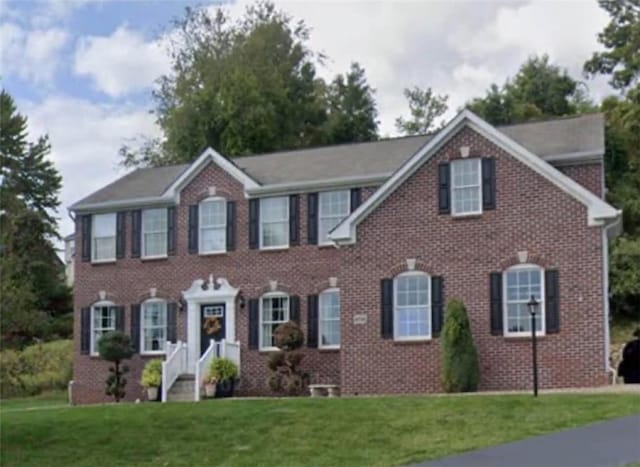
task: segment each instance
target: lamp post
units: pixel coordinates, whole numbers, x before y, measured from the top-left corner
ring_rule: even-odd
[[[533,374],[534,393],[534,397],[538,396],[537,352],[536,327],[536,316],[537,310],[539,303],[532,294],[529,301],[527,304],[531,318],[532,344],[532,352]]]

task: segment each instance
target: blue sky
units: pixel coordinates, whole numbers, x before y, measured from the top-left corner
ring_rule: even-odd
[[[151,93],[157,78],[171,71],[165,43],[172,32],[171,20],[182,15],[186,6],[215,9],[221,4],[204,1],[0,0],[0,74],[3,87],[13,95],[21,112],[28,117],[32,138],[48,133],[52,143],[52,159],[63,176],[62,207],[59,213],[61,234],[66,235],[74,229],[65,207],[126,173],[118,163],[118,148],[137,137],[162,137],[153,117]],[[548,53],[553,61],[582,81],[581,65],[599,45],[596,38],[609,19],[594,1],[419,1],[394,2],[386,1],[275,1],[276,5],[312,28],[310,48],[325,53],[330,59],[318,71],[325,79],[347,70],[351,61],[357,61],[365,68],[370,84],[376,89],[381,135],[393,135],[395,118],[407,112],[402,90],[410,86],[433,87],[435,92],[449,95],[450,116],[471,97],[482,95],[492,82],[503,83],[530,55]],[[612,92],[603,78],[585,82],[596,100]],[[224,6],[235,17],[239,17],[249,1],[237,0]]]

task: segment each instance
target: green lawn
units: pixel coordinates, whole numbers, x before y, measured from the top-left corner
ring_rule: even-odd
[[[0,400],[0,414],[4,411],[31,409],[36,409],[42,407],[48,407],[66,405],[68,404],[67,391],[50,391],[36,396],[5,399]]]
[[[435,458],[640,411],[640,398],[635,395],[544,395],[537,399],[520,395],[495,396],[392,397],[364,398],[253,400],[220,400],[194,403],[154,404],[130,404],[34,410],[5,409],[1,411],[1,465],[6,466],[59,466],[244,465],[248,466],[263,465],[395,465]]]

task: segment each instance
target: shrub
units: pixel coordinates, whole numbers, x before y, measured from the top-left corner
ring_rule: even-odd
[[[468,392],[477,390],[479,379],[479,366],[477,352],[473,340],[469,319],[463,302],[457,299],[451,299],[447,305],[442,335],[443,346],[442,383],[446,392]]]
[[[160,387],[162,380],[162,360],[158,359],[154,359],[147,362],[143,370],[141,377],[141,385],[146,388],[153,387]]]
[[[106,381],[106,389],[105,393],[114,397],[115,401],[119,402],[126,394],[124,390],[127,382],[124,376],[130,369],[126,366],[121,366],[122,360],[129,359],[133,355],[134,351],[131,345],[131,340],[129,336],[120,331],[112,331],[103,335],[98,342],[98,352],[101,358],[114,364],[109,370],[110,373]]]
[[[285,351],[298,349],[304,344],[304,335],[299,325],[292,321],[288,321],[278,326],[274,332],[274,340],[276,347]]]
[[[267,384],[270,389],[275,392],[283,392],[289,395],[293,395],[301,393],[304,387],[306,375],[300,372],[299,367],[304,355],[297,350],[304,344],[304,334],[297,323],[289,321],[278,326],[274,332],[274,340],[275,344],[280,350],[270,354],[267,362],[270,374],[267,380]]]
[[[210,364],[208,378],[214,379],[219,382],[233,380],[237,377],[238,373],[238,369],[236,364],[231,360],[227,358],[214,358]]]
[[[49,390],[65,389],[72,376],[73,342],[69,340],[60,340],[44,343],[40,343],[27,347],[21,351],[7,350],[0,352],[0,397],[4,398],[11,397],[36,395]]]

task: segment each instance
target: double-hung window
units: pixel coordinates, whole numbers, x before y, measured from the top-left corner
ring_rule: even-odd
[[[319,229],[318,236],[320,245],[330,243],[328,235],[331,230],[345,218],[350,214],[350,190],[342,190],[340,191],[323,192],[319,193],[318,228]]]
[[[289,197],[273,197],[271,198],[260,198],[260,248],[280,248],[289,246]]]
[[[116,330],[116,309],[113,303],[107,302],[99,302],[91,307],[91,354],[98,354],[98,343],[101,337],[108,332]]]
[[[319,295],[319,314],[318,318],[319,324],[319,337],[318,346],[321,348],[338,348],[340,345],[340,295],[338,289],[330,289],[323,292]]]
[[[394,279],[394,339],[399,340],[414,340],[427,339],[431,337],[430,277],[426,274],[421,272],[411,272],[401,274]]]
[[[142,353],[163,353],[165,349],[165,344],[167,340],[167,305],[166,301],[157,299],[146,300],[142,305],[141,328],[141,345]]]
[[[524,335],[528,337],[531,333],[531,319],[527,304],[533,295],[539,303],[540,312],[536,320],[536,333],[544,333],[545,329],[544,276],[543,269],[535,265],[518,265],[507,269],[504,273],[503,289],[504,297],[504,309],[505,335],[510,336]]]
[[[92,216],[92,242],[93,246],[92,251],[93,255],[91,259],[95,262],[106,261],[114,261],[116,258],[116,213],[109,213],[107,214],[97,214]]]
[[[199,205],[199,253],[202,254],[223,252],[226,251],[226,229],[227,219],[226,200],[219,198],[213,198],[202,201]]]
[[[142,258],[159,257],[167,256],[167,210],[163,208],[158,209],[150,209],[142,211]]]
[[[451,162],[451,188],[452,210],[452,215],[465,215],[480,214],[482,211],[482,203],[481,158],[475,158],[473,159],[462,159]]]
[[[270,349],[275,348],[274,335],[275,329],[281,324],[289,321],[289,296],[280,293],[276,294],[267,294],[261,298],[260,323],[260,349]]]

